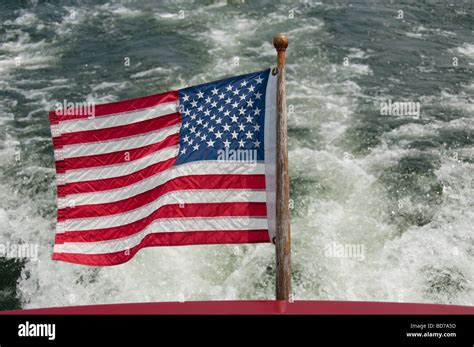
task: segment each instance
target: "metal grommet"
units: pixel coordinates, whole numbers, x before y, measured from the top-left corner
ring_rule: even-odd
[[[272,75],[277,75],[278,73],[278,68],[276,67],[272,69]]]

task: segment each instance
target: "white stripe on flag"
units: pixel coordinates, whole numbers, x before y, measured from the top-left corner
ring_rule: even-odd
[[[225,161],[197,161],[175,166],[167,170],[131,185],[121,188],[96,192],[77,194],[72,194],[58,199],[59,208],[71,205],[71,200],[74,200],[74,206],[90,204],[98,204],[112,202],[122,200],[155,188],[175,178],[193,175],[208,175],[212,174],[223,175],[255,175],[264,174],[265,170],[265,165],[261,163],[247,164],[239,162]]]
[[[140,243],[141,240],[147,235],[154,233],[158,230],[161,232],[182,232],[197,231],[230,230],[263,230],[267,229],[267,222],[266,218],[232,217],[212,218],[187,218],[165,219],[157,220],[140,232],[131,236],[114,240],[110,240],[97,242],[76,242],[72,243],[56,244],[54,247],[54,253],[70,253],[93,254],[103,254],[129,250]]]
[[[124,125],[127,125],[138,122],[152,119],[178,112],[179,101],[174,101],[172,102],[163,103],[150,108],[136,110],[104,116],[84,119],[74,119],[61,121],[57,126],[61,134],[83,131],[107,128]]]
[[[181,125],[173,125],[166,128],[151,132],[145,133],[145,134],[105,141],[67,145],[63,146],[62,150],[64,158],[69,158],[81,156],[97,155],[98,154],[109,153],[137,148],[159,142],[163,140],[170,135],[178,133]]]
[[[276,131],[277,117],[276,108],[277,86],[277,76],[270,71],[266,92],[265,107],[264,141],[265,159],[265,177],[267,196],[267,209],[268,227],[270,239],[271,241],[276,234]]]
[[[66,170],[65,174],[65,182],[70,183],[103,179],[118,177],[131,174],[152,165],[175,157],[178,155],[179,145],[174,145],[152,153],[146,156],[136,160],[112,165],[87,168],[72,170]]]
[[[198,190],[181,190],[169,192],[150,203],[134,210],[124,213],[101,217],[70,219],[57,223],[57,232],[74,231],[91,230],[121,226],[140,220],[148,216],[161,207],[169,204],[204,203],[253,202],[266,202],[266,196],[264,191],[248,190],[209,190],[202,189]]]

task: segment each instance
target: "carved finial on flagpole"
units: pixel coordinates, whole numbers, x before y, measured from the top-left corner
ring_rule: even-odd
[[[273,37],[273,44],[277,51],[278,57],[277,74],[278,72],[277,91],[277,148],[276,179],[276,236],[274,241],[276,248],[276,299],[279,300],[289,301],[291,293],[291,250],[290,227],[289,200],[288,152],[287,123],[285,81],[285,52],[288,45],[288,36],[279,34]]]
[[[286,35],[282,34],[278,34],[274,36],[273,40],[273,44],[276,49],[278,53],[278,67],[283,67],[285,64],[285,53],[286,49],[288,46],[288,38]]]

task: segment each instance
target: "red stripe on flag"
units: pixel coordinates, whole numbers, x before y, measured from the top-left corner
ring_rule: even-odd
[[[144,97],[123,101],[116,102],[107,104],[95,105],[94,110],[94,117],[99,117],[117,114],[142,109],[150,108],[162,103],[173,102],[179,101],[178,91],[169,91],[171,92],[162,93]],[[55,111],[50,111],[49,113],[51,125],[64,121],[90,118],[90,115],[78,114],[80,110],[72,111],[73,115],[62,115]]]
[[[60,142],[57,137],[53,142],[55,147],[85,143],[98,142],[130,137],[143,134],[172,126],[181,123],[181,117],[180,113],[174,113],[160,117],[129,124],[100,129],[83,131],[63,134],[62,133]]]
[[[164,206],[156,210],[148,216],[144,218],[128,224],[117,227],[90,230],[65,232],[57,234],[55,241],[56,244],[61,244],[65,242],[96,242],[121,238],[133,235],[140,232],[156,220],[169,218],[220,217],[230,216],[239,217],[267,217],[266,202],[241,202],[239,203],[233,202],[231,203],[187,203],[182,207],[178,204],[172,204]]]
[[[269,237],[268,230],[249,230],[247,231],[223,230],[221,231],[197,231],[169,233],[156,233],[147,235],[139,244],[128,251],[124,251],[104,254],[85,254],[63,253],[53,253],[52,259],[92,266],[106,266],[122,264],[128,261],[142,248],[158,246],[177,246],[203,244],[229,244],[252,243],[260,243],[269,242]]]
[[[109,203],[84,205],[59,209],[57,214],[59,222],[68,219],[85,218],[102,217],[126,212],[143,206],[157,199],[161,196],[171,191],[199,189],[230,189],[265,190],[265,175],[191,175],[176,178],[169,181],[164,184],[143,193],[118,201]]]
[[[131,162],[144,157],[167,147],[178,145],[180,141],[178,132],[169,136],[162,141],[149,145],[137,148],[109,153],[100,154],[96,155],[67,158],[62,161],[57,161],[62,163],[61,165],[62,171],[59,173],[63,173],[67,170],[72,170],[119,164]]]
[[[151,165],[145,168],[127,175],[111,178],[88,181],[69,183],[57,187],[59,198],[68,195],[104,191],[125,187],[164,171],[174,166],[175,164],[176,158],[170,158],[170,159]]]

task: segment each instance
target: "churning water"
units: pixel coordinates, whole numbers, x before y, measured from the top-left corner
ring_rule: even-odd
[[[192,1],[29,1],[3,0],[0,5],[0,242],[39,244],[38,260],[16,260],[0,258],[0,309],[125,302],[235,299],[272,299],[274,290],[274,249],[270,244],[177,247],[144,249],[130,262],[116,267],[96,268],[51,261],[55,216],[55,178],[47,112],[56,103],[65,100],[103,103],[147,95],[266,68],[276,61],[270,38],[277,32],[287,33],[291,41],[287,56],[293,249],[293,290],[295,299],[323,299],[451,303],[474,305],[474,144],[474,39],[474,7],[472,1],[321,1]],[[381,113],[382,104],[419,103],[420,114]],[[337,253],[338,246],[357,245],[363,257]]]

